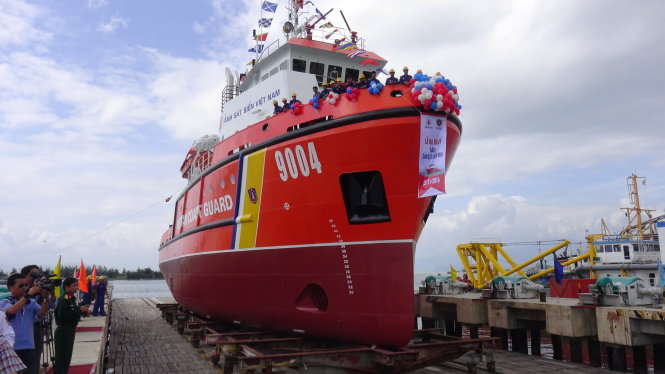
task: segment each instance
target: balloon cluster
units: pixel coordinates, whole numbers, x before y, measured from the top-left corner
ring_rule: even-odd
[[[448,113],[453,113],[459,115],[462,106],[458,103],[459,97],[456,86],[443,76],[438,73],[431,77],[422,73],[416,73],[410,83],[411,90],[413,99],[419,102],[425,110],[432,110]]]
[[[317,97],[315,96],[309,100],[309,103],[312,105],[314,109],[319,109],[320,107],[319,101]]]
[[[368,90],[371,94],[378,95],[382,89],[383,88],[383,84],[376,82],[372,82]]]
[[[346,91],[347,91],[346,94],[347,98],[352,101],[356,101],[358,97],[359,92],[358,88],[354,87],[348,87]]]
[[[335,105],[337,100],[339,96],[337,93],[331,92],[331,94],[330,92],[326,98],[326,100],[327,102],[333,105]]]
[[[302,102],[296,101],[295,103],[290,105],[292,113],[296,115],[301,114],[303,111],[303,107],[301,103]]]

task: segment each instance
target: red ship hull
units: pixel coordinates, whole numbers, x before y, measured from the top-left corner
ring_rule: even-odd
[[[378,97],[368,97],[364,106],[349,101],[323,107],[317,111],[307,105],[302,115],[282,114],[252,126],[219,144],[215,149],[212,166],[179,197],[172,227],[163,236],[160,251],[160,267],[175,298],[181,305],[204,316],[285,331],[300,331],[313,336],[389,346],[403,346],[409,341],[413,324],[413,261],[416,243],[433,204],[433,197],[417,198],[420,112],[403,99],[385,92]],[[456,117],[450,116],[446,122],[446,171],[460,140],[461,126]],[[230,151],[248,143],[249,147],[234,153]]]

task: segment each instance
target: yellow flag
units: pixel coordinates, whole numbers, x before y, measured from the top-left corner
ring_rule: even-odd
[[[450,265],[451,277],[452,280],[455,281],[457,280],[457,271],[451,266],[453,265]]]
[[[59,256],[59,258],[54,270],[54,274],[51,279],[59,279],[61,276],[61,256]],[[57,287],[54,289],[54,293],[56,297],[59,297],[61,293],[61,287]]]

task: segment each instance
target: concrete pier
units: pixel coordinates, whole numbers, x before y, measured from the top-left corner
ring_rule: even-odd
[[[419,314],[428,318],[431,323],[444,323],[450,327],[451,335],[457,334],[456,324],[464,324],[476,334],[478,326],[489,326],[492,336],[501,338],[499,347],[513,352],[530,353],[537,356],[541,354],[540,344],[541,335],[548,334],[551,338],[553,358],[559,360],[567,359],[578,364],[587,359],[584,355],[588,352],[589,366],[597,368],[605,365],[617,371],[625,371],[630,367],[634,373],[648,373],[647,351],[653,349],[653,373],[665,373],[665,309],[649,307],[606,307],[580,304],[578,299],[567,298],[499,299],[483,299],[481,293],[471,293],[456,295],[415,295]],[[527,340],[527,331],[531,339]],[[603,364],[603,355],[606,360]]]

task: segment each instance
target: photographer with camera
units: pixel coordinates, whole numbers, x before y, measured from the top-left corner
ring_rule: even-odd
[[[82,314],[88,311],[88,305],[77,305],[75,294],[78,289],[78,279],[69,277],[65,279],[63,283],[65,293],[59,297],[55,312],[55,319],[57,326],[55,333],[55,353],[54,374],[66,374],[70,365],[73,350],[76,328]]]
[[[36,265],[26,265],[21,270],[21,274],[26,276],[26,280],[30,287],[38,284],[44,292],[44,297],[49,305],[50,310],[55,308],[55,298],[53,294],[54,286],[59,285],[61,281],[60,279],[55,280],[49,278],[49,275],[43,274],[40,268]],[[40,359],[44,350],[45,335],[50,331],[51,322],[50,318],[36,318],[33,327],[35,347],[35,355],[36,365],[40,365]],[[42,294],[35,296],[35,301],[40,305],[42,301]],[[48,357],[44,357],[44,362],[48,364]]]
[[[7,283],[11,296],[6,299],[0,301],[0,309],[4,309],[15,333],[15,337],[14,350],[28,368],[22,372],[26,374],[37,374],[39,371],[39,356],[36,356],[34,336],[34,321],[38,318],[42,318],[47,315],[49,308],[49,304],[45,301],[47,296],[42,290],[40,285],[35,285],[29,288],[29,284],[24,274],[13,274],[7,279]],[[34,298],[38,295],[41,296],[39,304]]]

